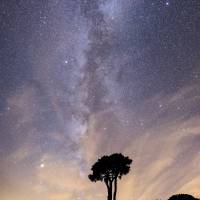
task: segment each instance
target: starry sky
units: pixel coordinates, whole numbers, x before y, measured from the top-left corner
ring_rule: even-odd
[[[106,186],[101,183],[91,183],[87,177],[90,172],[91,166],[99,156],[116,152],[121,152],[133,159],[130,173],[119,182],[118,200],[143,200],[166,199],[171,195],[177,193],[189,193],[195,196],[200,196],[200,61],[200,0],[48,0],[44,1],[36,0],[1,0],[0,5],[0,192],[1,200],[102,200],[106,199]]]

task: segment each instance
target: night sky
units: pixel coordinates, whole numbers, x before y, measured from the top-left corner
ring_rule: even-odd
[[[0,0],[0,195],[1,200],[106,200],[106,186],[101,183],[91,183],[88,178],[91,166],[100,156],[116,152],[121,152],[133,159],[130,173],[119,182],[118,200],[153,200],[157,198],[165,200],[171,195],[177,193],[189,193],[195,196],[200,196],[200,16],[200,0],[194,0],[44,0]]]

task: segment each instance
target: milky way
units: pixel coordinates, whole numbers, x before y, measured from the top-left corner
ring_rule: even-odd
[[[200,50],[200,4],[199,0],[97,0],[50,0],[46,1],[32,0],[25,1],[21,0],[12,1],[2,0],[0,4],[0,144],[0,190],[1,200],[56,200],[81,199],[85,200],[96,199],[102,200],[106,198],[106,190],[104,185],[99,183],[91,183],[87,177],[90,172],[90,168],[99,156],[116,152],[120,152],[134,159],[130,174],[120,180],[118,198],[126,200],[166,199],[171,195],[177,193],[189,193],[198,197],[200,185]]]

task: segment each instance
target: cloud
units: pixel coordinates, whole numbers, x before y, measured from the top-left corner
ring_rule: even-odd
[[[38,167],[37,174],[37,179],[39,184],[34,187],[35,188],[34,190],[36,194],[41,194],[45,193],[48,197],[46,198],[50,199],[54,199],[57,198],[58,200],[62,200],[63,198],[68,199],[74,198],[79,199],[81,198],[86,199],[90,198],[91,195],[96,196],[99,194],[95,194],[94,191],[97,191],[97,188],[92,184],[90,182],[87,176],[87,175],[81,168],[75,160],[61,161],[60,163],[59,161],[55,156],[51,155],[46,155],[44,159],[43,158],[44,164],[44,168],[42,168]]]

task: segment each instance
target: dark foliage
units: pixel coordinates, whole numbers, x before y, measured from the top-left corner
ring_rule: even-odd
[[[198,199],[192,196],[193,195],[185,194],[177,194],[172,196],[167,200],[198,200]]]
[[[127,157],[124,156],[120,153],[116,153],[109,156],[104,156],[99,159],[98,160],[92,167],[91,170],[94,172],[88,176],[91,181],[97,182],[95,181],[102,181],[107,179],[112,181],[113,179],[122,177],[122,175],[126,175],[129,171],[130,169],[130,165],[132,162],[132,160]]]

